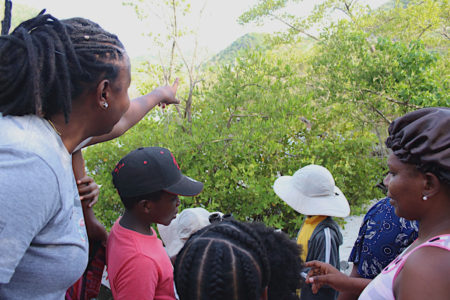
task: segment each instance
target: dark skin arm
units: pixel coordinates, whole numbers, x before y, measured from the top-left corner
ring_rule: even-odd
[[[344,291],[341,291],[338,296],[337,300],[356,300],[360,297],[359,296],[360,293],[348,290]],[[350,276],[352,278],[358,278],[362,279],[358,272],[358,264],[353,264],[353,267]],[[366,284],[370,283],[370,280],[369,279],[365,279],[363,280],[368,280],[368,283]]]
[[[310,267],[311,269],[308,273],[307,277],[306,282],[312,285],[312,291],[315,295],[322,286],[327,285],[336,290],[340,292],[346,291],[355,294],[359,295],[370,282],[370,280],[368,279],[350,277],[341,272],[335,268],[331,265],[323,262],[317,261],[310,261],[305,264],[306,267]]]
[[[86,175],[85,171],[84,160],[81,151],[77,151],[72,156],[72,164],[74,175],[76,180],[79,193],[87,231],[88,237],[90,241],[100,241],[105,245],[108,235],[104,227],[96,218],[92,206],[97,201],[99,193],[99,189],[97,184],[91,178]]]
[[[176,98],[176,94],[179,83],[178,77],[171,86],[167,86],[159,87],[147,94],[136,98],[131,101],[129,108],[119,121],[113,128],[111,132],[100,136],[93,137],[85,147],[110,140],[119,137],[136,124],[151,110],[157,105],[163,108],[171,104],[178,104],[181,102]]]

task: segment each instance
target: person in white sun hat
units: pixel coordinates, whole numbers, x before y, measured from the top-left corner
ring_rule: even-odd
[[[330,264],[339,269],[339,246],[342,244],[343,238],[338,225],[331,217],[345,217],[349,215],[350,209],[348,202],[341,190],[336,186],[332,174],[325,168],[318,165],[308,165],[295,172],[293,176],[281,176],[274,183],[273,187],[276,194],[294,210],[306,216],[306,218],[297,236],[297,243],[303,247],[302,257],[303,261],[319,260]],[[322,288],[317,294],[313,294],[309,285],[302,288],[300,300],[319,299],[329,300],[337,298],[337,292],[330,288]]]

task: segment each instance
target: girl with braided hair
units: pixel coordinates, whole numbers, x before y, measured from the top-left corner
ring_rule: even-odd
[[[106,31],[94,22],[80,18],[59,20],[43,11],[36,17],[22,23],[11,33],[0,37],[0,201],[2,208],[0,216],[0,298],[15,299],[62,299],[68,287],[78,279],[86,268],[88,246],[85,225],[76,183],[72,172],[71,153],[86,139],[111,133],[131,104],[127,92],[131,80],[129,60],[123,45],[116,36]],[[171,104],[177,102],[172,92]]]
[[[176,287],[180,300],[203,299],[212,299],[219,300],[223,299],[250,300],[267,299],[267,288],[270,278],[270,266],[265,247],[256,232],[246,224],[231,220],[226,220],[219,223],[212,224],[195,233],[186,243],[178,255],[175,264],[174,277]]]

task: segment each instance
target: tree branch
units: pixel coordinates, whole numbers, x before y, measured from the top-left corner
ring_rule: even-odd
[[[304,34],[309,37],[317,41],[320,41],[320,39],[308,33],[303,30],[299,29],[301,28],[296,27],[289,23],[277,16],[273,14],[269,14],[269,16],[270,16],[286,25],[292,29],[300,33]]]

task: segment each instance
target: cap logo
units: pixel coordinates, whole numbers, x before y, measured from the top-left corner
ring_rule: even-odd
[[[176,162],[175,158],[172,153],[170,153],[173,159],[173,162],[180,171],[180,168],[177,162]]]
[[[115,173],[118,173],[121,168],[125,165],[122,161],[121,165],[120,162],[116,165],[116,168],[114,170]]]

